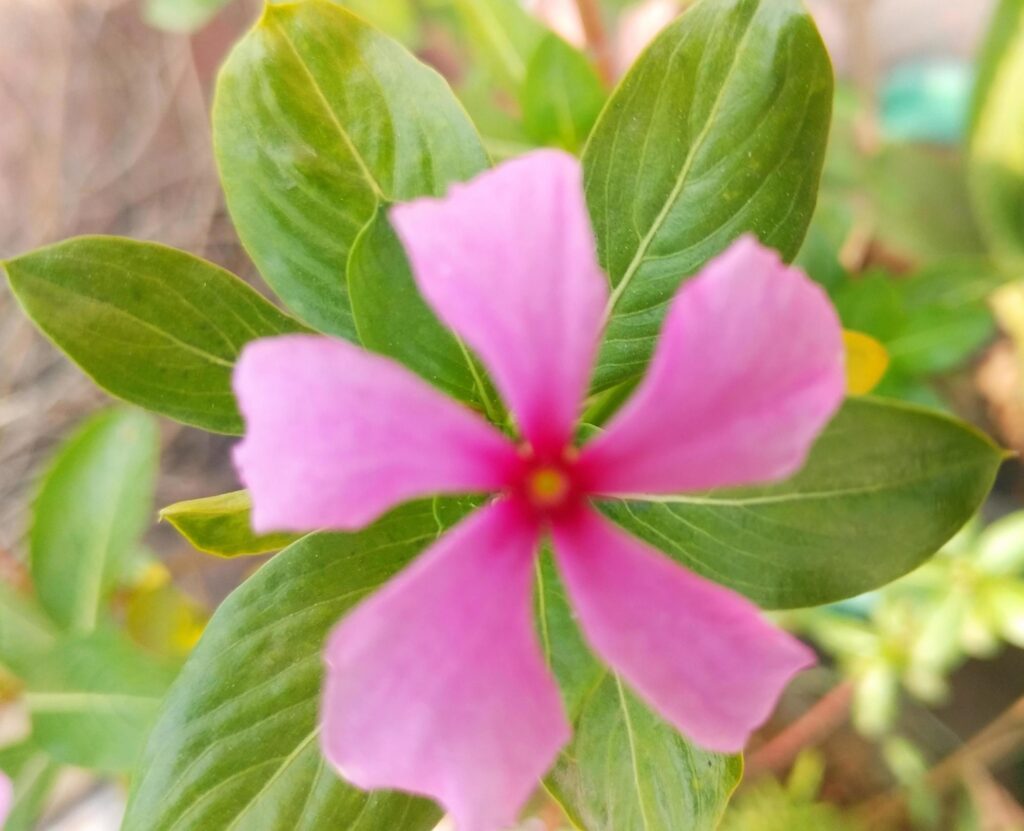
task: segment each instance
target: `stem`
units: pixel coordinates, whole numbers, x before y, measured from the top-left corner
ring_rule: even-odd
[[[614,62],[610,44],[598,0],[576,0],[576,4],[588,47],[596,63],[599,73],[606,84],[611,85],[614,80],[615,72]]]
[[[847,719],[853,696],[854,687],[851,681],[847,680],[834,687],[820,699],[802,716],[760,747],[748,755],[746,761],[746,770],[748,777],[780,771],[793,761],[805,747],[818,743],[841,726]]]

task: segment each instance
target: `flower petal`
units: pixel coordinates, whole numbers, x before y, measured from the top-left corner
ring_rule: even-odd
[[[559,151],[543,150],[509,161],[463,185],[454,185],[444,199],[422,199],[393,208],[390,215],[409,255],[420,291],[442,320],[481,355],[525,437],[539,448],[561,449],[571,437],[595,357],[608,291],[607,282],[597,263],[595,245],[583,195],[581,167],[577,159]]]
[[[326,653],[328,672],[323,704],[323,741],[326,754],[346,779],[365,789],[392,788],[436,798],[453,816],[459,831],[497,831],[515,822],[516,816],[570,734],[559,693],[542,660],[533,630],[531,596],[537,526],[509,502],[497,502],[461,523],[400,576],[348,616],[332,633]]]
[[[0,772],[0,829],[2,829],[13,805],[13,785],[10,779],[2,772]]]
[[[682,288],[669,312],[649,372],[630,401],[582,454],[595,491],[611,494],[671,493],[766,482],[784,478],[800,469],[813,442],[841,404],[845,388],[844,351],[841,325],[824,291],[798,270],[784,266],[776,253],[745,236]]]
[[[236,447],[234,459],[242,480],[253,494],[253,526],[258,532],[323,528],[357,529],[404,500],[439,493],[490,491],[501,486],[515,460],[514,445],[474,413],[446,397],[396,363],[339,340],[318,336],[295,335],[256,341],[246,347],[235,370],[234,387],[247,427],[244,441]]]
[[[814,663],[813,653],[800,642],[766,622],[752,603],[728,590],[695,575],[620,530],[590,509],[583,509],[563,519],[554,528],[556,558],[585,635],[593,647],[661,715],[704,748],[735,753],[743,748],[751,732],[769,716],[782,690],[796,672]]]

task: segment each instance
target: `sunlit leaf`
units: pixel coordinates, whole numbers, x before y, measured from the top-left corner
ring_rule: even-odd
[[[256,555],[278,550],[285,547],[298,539],[298,535],[281,533],[257,534],[251,528],[251,496],[246,490],[234,492],[176,503],[161,510],[159,516],[170,523],[199,551],[225,557]]]

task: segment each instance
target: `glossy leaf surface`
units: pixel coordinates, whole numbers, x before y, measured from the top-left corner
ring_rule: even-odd
[[[451,503],[426,501],[401,507],[365,530],[354,534],[317,534],[303,538],[266,564],[220,607],[170,693],[149,742],[131,796],[123,831],[207,831],[212,828],[244,828],[248,831],[311,831],[323,828],[385,828],[391,831],[431,831],[441,814],[431,803],[404,795],[381,793],[368,795],[343,783],[323,759],[318,739],[318,713],[322,672],[321,651],[328,633],[347,610],[387,580],[430,543],[464,511]]]
[[[253,532],[251,525],[251,495],[246,491],[237,491],[229,493],[177,503],[160,510],[160,518],[167,521],[199,551],[224,557],[231,557],[261,554],[282,549],[298,539],[297,535],[279,533],[259,535]]]
[[[955,534],[978,509],[989,490],[1004,454],[983,435],[956,421],[925,410],[868,399],[851,399],[818,440],[805,467],[791,480],[772,486],[664,498],[658,501],[606,502],[601,506],[616,522],[697,572],[737,590],[768,608],[791,608],[823,604],[882,586],[921,564]]]
[[[610,325],[594,384],[601,390],[640,374],[651,353],[667,305],[680,283],[741,234],[750,231],[789,260],[798,252],[814,208],[830,122],[833,83],[830,61],[813,23],[798,0],[701,0],[661,33],[625,77],[602,114],[583,155],[587,197],[597,237],[600,257],[614,287]]]
[[[558,678],[573,727],[573,737],[546,778],[545,784],[577,826],[588,831],[674,831],[683,827],[695,831],[714,831],[743,770],[741,757],[706,752],[694,746],[635,697],[619,678],[595,660],[582,640],[562,586],[547,555],[538,569],[538,620],[549,663]]]
[[[241,433],[242,425],[230,386],[233,365],[245,343],[256,338],[302,330],[300,324],[286,316],[238,278],[211,263],[164,246],[111,237],[82,237],[45,248],[4,263],[12,288],[31,320],[102,388],[120,398],[182,422],[215,432]]]
[[[345,268],[353,241],[381,204],[444,192],[450,182],[471,177],[488,165],[478,135],[442,78],[388,37],[342,7],[321,0],[267,6],[259,22],[234,50],[220,74],[213,116],[215,150],[228,205],[242,242],[271,286],[294,312],[320,330],[353,339],[356,335],[346,288]]]

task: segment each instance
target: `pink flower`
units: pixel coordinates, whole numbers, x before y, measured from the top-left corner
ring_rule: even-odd
[[[649,497],[781,479],[796,471],[844,395],[842,331],[824,292],[751,238],[742,239],[681,289],[668,313],[648,374],[631,399],[595,439],[578,448],[573,438],[609,304],[609,285],[597,262],[576,159],[559,152],[540,151],[502,165],[438,199],[422,199],[393,209],[390,216],[409,254],[420,290],[435,312],[483,360],[518,426],[513,440],[394,362],[325,336],[290,336],[255,342],[244,351],[234,382],[249,429],[235,460],[253,496],[256,529],[360,528],[402,501],[439,493],[494,493],[496,497],[433,544],[412,566],[348,615],[330,636],[322,713],[324,750],[345,778],[365,789],[395,788],[431,796],[449,809],[461,831],[494,831],[510,823],[571,733],[559,695],[536,642],[530,599],[540,538],[550,533],[558,567],[588,642],[657,712],[702,746],[737,752],[772,709],[787,680],[814,660],[807,647],[765,622],[751,602],[682,568],[602,517],[591,501],[604,496]]]
[[[0,829],[2,829],[11,810],[14,796],[12,781],[2,772],[0,772]]]

